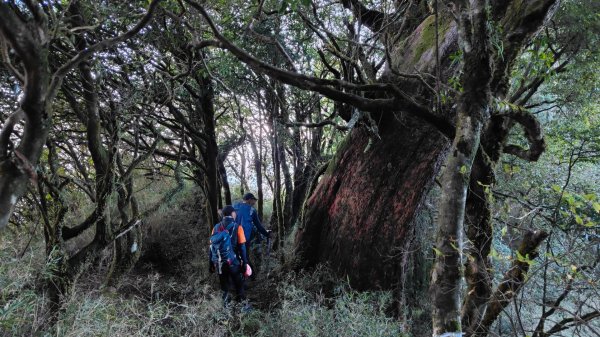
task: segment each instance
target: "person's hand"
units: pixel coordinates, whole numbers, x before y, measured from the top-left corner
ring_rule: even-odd
[[[214,273],[216,270],[216,268],[214,264],[212,263],[210,263],[209,266],[209,273]]]

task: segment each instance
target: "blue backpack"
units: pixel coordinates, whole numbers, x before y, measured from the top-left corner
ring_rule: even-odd
[[[222,266],[226,263],[229,265],[234,265],[238,263],[234,247],[237,242],[237,231],[238,225],[233,221],[227,222],[225,218],[224,221],[216,225],[214,229],[214,234],[211,235],[210,240],[210,257],[211,261],[216,267],[219,274],[222,274]]]

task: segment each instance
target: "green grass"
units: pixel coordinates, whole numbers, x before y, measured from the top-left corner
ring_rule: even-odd
[[[196,279],[207,277],[201,273],[191,278],[170,278],[154,273],[143,274],[139,272],[127,275],[118,288],[102,288],[102,275],[94,271],[77,280],[72,292],[64,299],[59,314],[52,319],[42,286],[46,267],[43,255],[43,245],[38,241],[19,259],[18,253],[23,244],[13,236],[4,234],[0,238],[0,336],[54,336],[58,337],[109,336],[309,336],[402,336],[403,331],[399,321],[385,314],[391,303],[391,294],[387,292],[355,292],[338,280],[325,268],[318,268],[315,272],[299,275],[290,273],[276,280],[260,280],[248,291],[256,309],[248,314],[241,314],[238,307],[230,311],[223,309],[215,276],[202,280]]]

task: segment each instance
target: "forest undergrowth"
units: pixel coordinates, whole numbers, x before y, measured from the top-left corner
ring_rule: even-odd
[[[360,292],[352,290],[346,281],[338,279],[324,265],[301,274],[282,271],[277,251],[270,257],[268,274],[265,259],[258,268],[257,278],[248,282],[248,294],[253,310],[242,314],[238,305],[228,309],[223,308],[216,275],[209,274],[205,265],[200,262],[207,260],[204,244],[186,248],[196,253],[189,263],[176,265],[174,260],[166,261],[164,256],[157,258],[157,253],[146,254],[131,272],[121,278],[117,285],[108,286],[105,277],[110,259],[108,251],[96,261],[95,267],[78,278],[56,314],[51,313],[43,286],[48,279],[53,262],[44,260],[42,237],[5,233],[0,242],[0,336],[230,336],[404,336],[405,327],[392,315],[393,301],[392,292]],[[148,251],[160,249],[150,243],[146,245]],[[157,260],[171,265],[171,269],[158,265]],[[179,254],[161,252],[177,260]],[[152,242],[151,237],[144,241]]]

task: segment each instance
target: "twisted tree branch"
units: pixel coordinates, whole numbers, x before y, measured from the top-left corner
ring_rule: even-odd
[[[520,106],[504,102],[496,103],[496,116],[509,118],[521,125],[525,131],[525,135],[530,145],[528,150],[518,145],[510,144],[505,146],[503,150],[504,153],[511,154],[527,161],[537,161],[545,149],[545,142],[541,125],[535,116],[528,110]]]

